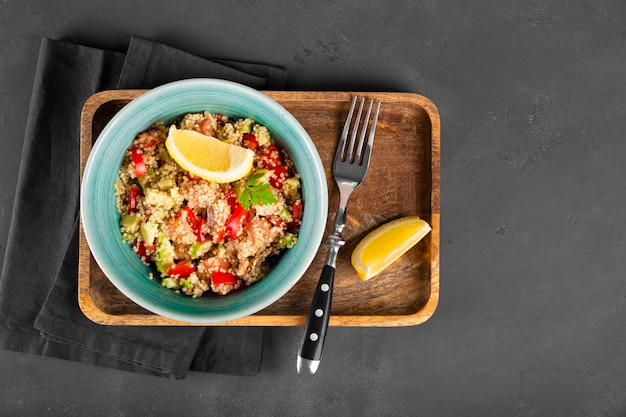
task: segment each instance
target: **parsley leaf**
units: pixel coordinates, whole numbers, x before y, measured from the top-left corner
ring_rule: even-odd
[[[265,205],[273,203],[277,201],[275,196],[271,191],[269,184],[261,181],[261,179],[267,174],[264,172],[255,172],[247,179],[241,191],[237,196],[237,200],[245,210],[249,210],[250,206],[257,204]]]

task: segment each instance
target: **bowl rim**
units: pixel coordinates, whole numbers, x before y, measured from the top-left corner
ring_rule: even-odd
[[[83,229],[91,254],[111,283],[133,302],[156,314],[176,320],[193,323],[217,323],[241,318],[259,311],[276,301],[292,288],[307,270],[316,254],[324,235],[328,208],[328,187],[321,159],[314,144],[306,131],[294,117],[276,101],[257,90],[235,82],[212,78],[193,78],[169,83],[149,90],[131,101],[112,117],[94,143],[86,163],[81,184],[80,212]],[[224,297],[210,297],[219,300],[229,299],[229,301],[211,301],[218,306],[208,310],[200,308],[198,312],[173,309],[171,305],[164,305],[161,299],[154,299],[147,295],[138,296],[127,282],[129,278],[118,276],[121,266],[113,264],[104,253],[104,232],[98,228],[93,215],[93,200],[84,197],[95,191],[96,171],[104,159],[109,155],[106,148],[111,136],[124,125],[156,103],[172,100],[189,100],[190,91],[210,94],[217,90],[231,96],[231,100],[251,99],[256,104],[265,108],[289,129],[289,140],[297,139],[297,145],[291,142],[291,147],[301,147],[306,154],[307,161],[301,161],[313,175],[307,182],[310,188],[309,197],[315,196],[315,204],[305,203],[303,226],[307,226],[306,246],[301,246],[296,258],[291,257],[289,274],[268,286],[267,290],[259,291],[260,298],[240,296],[263,283],[272,274],[244,291]],[[113,231],[119,238],[119,242],[130,250],[130,246],[123,242],[118,230]],[[191,299],[191,297],[175,294],[179,298]],[[178,113],[192,112],[197,110],[189,109]],[[132,137],[126,141],[126,146],[130,145]],[[299,247],[297,243],[288,253]],[[236,118],[245,115],[231,115]],[[239,302],[246,305],[237,307]],[[302,172],[302,165],[297,170]],[[171,295],[172,290],[165,290]],[[314,188],[320,191],[314,193]],[[265,125],[272,131],[272,127]]]

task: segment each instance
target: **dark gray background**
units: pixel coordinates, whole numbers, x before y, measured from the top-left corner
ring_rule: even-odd
[[[288,68],[290,90],[377,90],[417,92],[431,98],[441,114],[441,297],[437,313],[423,325],[403,328],[331,328],[319,374],[309,381],[298,377],[294,367],[301,328],[268,328],[260,374],[247,378],[192,373],[185,380],[177,381],[0,351],[0,415],[134,416],[139,415],[243,415],[372,416],[395,415],[471,416],[626,416],[626,219],[626,167],[626,3],[622,1],[352,1],[134,1],[3,1],[0,7],[0,263],[4,258],[24,131],[40,39],[50,37],[101,47],[125,49],[133,33],[205,56],[279,64]],[[26,295],[29,277],[21,277]]]

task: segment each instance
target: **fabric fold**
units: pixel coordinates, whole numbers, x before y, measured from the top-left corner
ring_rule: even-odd
[[[60,271],[34,323],[34,328],[39,330],[44,338],[49,342],[43,354],[47,356],[61,356],[64,350],[74,350],[73,359],[79,361],[105,366],[114,361],[125,362],[128,369],[140,371],[143,367],[150,373],[181,378],[187,374],[203,333],[204,328],[170,327],[154,327],[146,328],[126,326],[103,326],[92,322],[83,315],[77,303],[78,297],[78,221],[77,219]]]
[[[82,104],[97,90],[114,88],[122,68],[124,55],[117,53],[45,39],[41,42],[28,117],[12,215],[0,284],[0,348],[41,354],[46,343],[32,325],[43,304],[60,268],[70,239],[78,208],[79,159],[78,134]]]
[[[286,81],[286,70],[280,67],[268,65],[221,60],[208,60],[175,48],[148,40],[138,36],[134,36],[130,43],[124,64],[124,67],[117,86],[118,89],[140,88],[152,88],[165,83],[192,78],[216,78],[225,79],[247,85],[257,89],[277,89],[284,88]]]
[[[150,88],[172,81],[195,77],[228,79],[259,89],[281,89],[286,85],[286,70],[276,66],[201,58],[178,49],[139,37],[132,37],[127,53],[109,51],[48,39],[42,41],[25,137],[12,220],[0,283],[0,348],[76,361],[128,371],[183,379],[189,370],[237,375],[253,375],[258,372],[262,355],[263,328],[227,327],[148,327],[104,326],[92,322],[81,313],[77,300],[78,280],[79,124],[82,106],[90,95],[102,90]]]

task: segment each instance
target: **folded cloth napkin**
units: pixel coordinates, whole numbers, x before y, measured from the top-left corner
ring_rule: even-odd
[[[141,373],[182,378],[190,371],[211,372],[236,375],[252,375],[258,372],[262,353],[263,329],[239,327],[144,327],[104,326],[93,323],[81,313],[77,300],[79,165],[79,123],[82,106],[89,96],[99,91],[117,88],[150,88],[167,82],[194,77],[209,77],[233,80],[260,89],[282,89],[286,83],[286,70],[268,65],[201,58],[168,46],[134,36],[126,52],[109,51],[45,38],[41,43],[26,131],[14,206],[0,282],[0,348],[9,350],[59,358]]]

